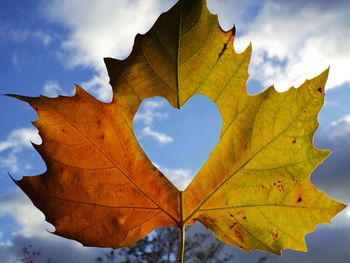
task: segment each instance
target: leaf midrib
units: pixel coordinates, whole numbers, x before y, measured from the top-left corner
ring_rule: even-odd
[[[324,211],[329,210],[335,210],[334,208],[326,207],[308,206],[289,205],[283,204],[255,204],[251,205],[247,205],[233,206],[222,207],[208,208],[200,209],[197,211],[213,211],[217,210],[236,209],[240,208],[259,207],[284,207],[288,208],[307,209],[320,210]]]

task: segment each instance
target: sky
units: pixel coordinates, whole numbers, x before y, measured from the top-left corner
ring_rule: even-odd
[[[251,41],[253,52],[249,69],[250,76],[247,89],[251,93],[257,93],[274,84],[277,91],[283,91],[293,86],[297,87],[306,79],[317,75],[330,66],[330,73],[326,89],[326,103],[319,116],[320,126],[314,139],[316,146],[332,150],[332,155],[312,174],[312,181],[332,197],[349,205],[350,199],[350,48],[350,1],[344,0],[293,0],[245,0],[207,0],[211,12],[217,14],[223,30],[236,25],[237,31],[234,47],[237,52],[242,52]],[[12,93],[32,96],[45,95],[51,97],[74,94],[74,84],[79,84],[99,99],[106,102],[111,100],[111,90],[103,61],[103,57],[125,58],[130,54],[135,34],[147,32],[161,13],[169,9],[176,0],[102,0],[2,0],[0,11],[0,94]],[[90,262],[105,250],[96,248],[84,248],[79,243],[49,234],[54,228],[45,221],[44,216],[14,184],[7,173],[18,179],[26,175],[38,175],[46,170],[45,164],[30,142],[40,143],[41,139],[31,124],[38,116],[27,104],[0,95],[0,253],[2,262],[13,262],[24,245],[30,244],[42,251],[42,258],[51,258],[56,262]],[[134,120],[134,131],[141,145],[154,164],[180,189],[184,189],[198,171],[218,142],[222,122],[219,110],[208,98],[199,95],[194,97],[179,111],[174,109],[163,98],[154,98],[144,101]],[[307,235],[308,253],[286,250],[281,257],[269,255],[266,262],[348,262],[350,257],[350,209],[345,209],[328,225],[319,225],[314,233]],[[233,262],[252,262],[263,254],[259,252],[248,253],[232,248],[236,256]]]

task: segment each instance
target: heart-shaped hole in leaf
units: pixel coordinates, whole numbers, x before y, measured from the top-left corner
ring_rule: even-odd
[[[183,191],[208,159],[211,152],[218,144],[222,126],[222,118],[220,112],[215,103],[205,96],[201,95],[195,95],[179,110],[174,108],[163,98],[157,97],[144,100],[139,108],[134,120],[134,131],[141,146],[149,158],[167,177],[178,189]]]

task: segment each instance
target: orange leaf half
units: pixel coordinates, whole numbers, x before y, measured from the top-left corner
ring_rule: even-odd
[[[179,191],[153,165],[146,156],[135,138],[132,127],[126,118],[120,104],[116,101],[110,104],[103,104],[77,86],[77,93],[73,98],[61,97],[54,99],[43,97],[37,98],[17,97],[28,102],[35,108],[39,115],[39,120],[34,123],[43,139],[43,144],[35,147],[44,159],[47,166],[47,172],[40,176],[25,177],[17,183],[31,198],[33,202],[46,216],[47,221],[53,224],[56,229],[56,234],[79,241],[85,245],[105,247],[118,247],[131,245],[146,235],[155,228],[163,226],[176,226],[179,219]]]

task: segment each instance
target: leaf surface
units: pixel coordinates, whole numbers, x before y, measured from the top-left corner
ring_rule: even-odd
[[[113,102],[106,104],[98,101],[78,87],[74,98],[60,97],[55,99],[19,97],[31,104],[39,112],[39,120],[35,123],[43,139],[43,144],[36,147],[45,160],[48,170],[44,175],[25,178],[17,183],[22,188],[56,228],[56,234],[75,239],[86,245],[114,247],[126,246],[135,242],[157,227],[176,225],[180,227],[199,221],[212,230],[221,240],[247,250],[258,249],[279,254],[283,248],[306,250],[304,235],[314,230],[317,224],[329,222],[344,206],[328,197],[310,182],[310,173],[329,155],[328,151],[316,149],[313,145],[313,136],[318,126],[317,117],[324,102],[324,92],[328,70],[312,80],[308,80],[297,89],[293,88],[280,94],[272,87],[257,95],[249,95],[246,90],[249,63],[251,55],[251,46],[239,54],[234,51],[233,44],[235,29],[225,32],[220,28],[216,16],[209,13],[204,0],[180,0],[172,9],[162,15],[147,34],[137,36],[131,55],[125,60],[105,59],[113,92]],[[162,96],[178,109],[196,94],[205,95],[217,104],[223,119],[223,126],[219,143],[195,178],[184,192],[179,192],[150,162],[140,147],[133,133],[133,119],[142,101],[148,97]]]
[[[35,108],[39,115],[39,120],[35,124],[44,143],[35,147],[46,162],[47,170],[45,174],[38,176],[25,177],[17,183],[27,194],[33,202],[46,216],[47,221],[55,226],[57,235],[77,240],[85,245],[105,247],[118,247],[131,245],[146,235],[155,228],[163,226],[176,226],[179,219],[178,190],[153,165],[144,153],[134,136],[133,129],[125,119],[124,111],[116,100],[108,105],[97,100],[78,86],[74,97],[61,97],[53,99],[44,97],[34,98],[16,96],[28,102]]]
[[[312,143],[312,137],[318,125],[316,117],[323,103],[324,96],[323,91],[328,71],[313,79],[305,82],[298,90],[293,88],[284,93],[277,93],[272,87],[255,97],[260,101],[255,104],[248,103],[238,110],[237,119],[223,132],[218,146],[200,172],[185,191],[185,220],[197,219],[215,232],[220,239],[249,251],[255,248],[279,254],[281,249],[286,247],[298,250],[307,251],[303,235],[314,230],[316,224],[328,222],[343,206],[327,197],[324,193],[318,191],[310,180],[311,171],[329,155],[328,151],[316,149]]]

